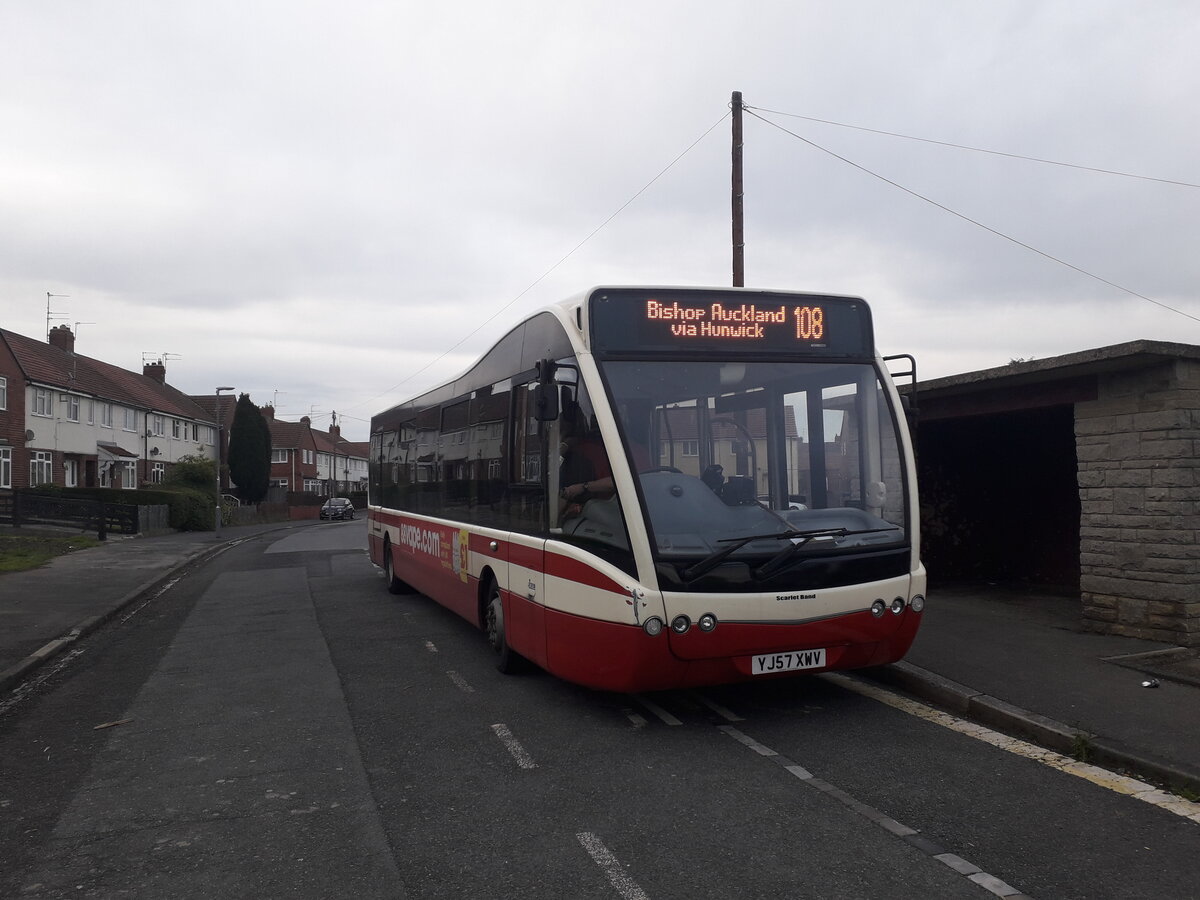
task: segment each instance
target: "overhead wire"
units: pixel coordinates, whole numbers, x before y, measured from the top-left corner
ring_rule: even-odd
[[[1200,317],[1191,314],[1145,295],[1091,272],[996,229],[882,175],[772,121],[749,107],[742,107],[746,113],[806,144],[862,172],[960,219],[1064,267],[1130,295],[1192,320],[1200,323]]]
[[[1120,171],[978,147],[916,136],[797,114],[744,105],[743,109],[747,111],[754,110],[758,112],[787,117],[853,130],[974,152],[1110,175],[1156,182],[1177,186],[1200,189],[1200,184],[1179,180]]]
[[[386,390],[367,399],[351,405],[345,408],[356,408],[393,392],[406,383],[439,363],[521,299],[578,251],[651,187],[725,120],[732,114],[727,110],[722,116],[693,141],[652,178],[573,247],[526,287],[448,349],[432,360]]]

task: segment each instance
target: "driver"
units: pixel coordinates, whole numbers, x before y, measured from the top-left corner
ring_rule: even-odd
[[[590,499],[611,497],[615,489],[607,453],[597,429],[588,429],[584,415],[577,409],[564,420],[560,452],[562,459],[560,470],[560,484],[565,485],[559,494],[565,505],[561,516],[565,519],[579,516],[583,503]]]
[[[578,515],[583,503],[591,499],[606,499],[614,495],[616,490],[608,455],[598,429],[594,423],[589,429],[582,414],[577,410],[575,415],[566,419],[560,452],[562,456],[562,466],[560,470],[561,497],[567,505],[563,515],[563,519]],[[653,467],[644,443],[631,435],[630,450],[636,469],[643,473]]]

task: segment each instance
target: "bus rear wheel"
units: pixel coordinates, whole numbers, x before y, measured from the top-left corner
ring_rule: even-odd
[[[484,611],[484,628],[488,641],[496,655],[496,668],[503,673],[510,674],[520,671],[523,667],[523,659],[508,644],[506,639],[504,609],[501,592],[495,580],[491,580],[488,585]]]

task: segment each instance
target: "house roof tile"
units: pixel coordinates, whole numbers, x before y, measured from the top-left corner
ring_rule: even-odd
[[[4,340],[28,382],[60,390],[93,396],[101,400],[204,422],[212,422],[212,416],[180,390],[140,373],[134,372],[0,328],[0,339]]]

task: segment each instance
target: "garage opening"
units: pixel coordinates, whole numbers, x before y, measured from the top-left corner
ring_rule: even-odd
[[[1018,587],[1031,584],[1077,594],[1080,580],[1079,543],[1080,514],[1073,406],[1065,405],[1024,411],[921,421],[918,436],[918,473],[921,495],[922,555],[933,583],[976,582]]]

